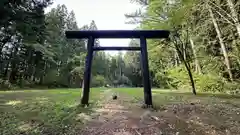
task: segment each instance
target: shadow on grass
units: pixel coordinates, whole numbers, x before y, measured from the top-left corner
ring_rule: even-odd
[[[0,133],[3,133],[4,135],[21,134],[47,134],[51,135],[58,134],[69,134],[67,135],[76,134],[81,131],[82,126],[83,127],[86,120],[84,119],[89,119],[90,115],[95,112],[96,102],[97,99],[93,98],[90,102],[89,107],[85,108],[79,105],[79,100],[80,95],[78,91],[70,91],[62,93],[59,91],[52,92],[46,91],[40,92],[20,92],[6,93],[8,94],[1,93],[0,106]]]
[[[213,97],[225,99],[240,99],[240,95],[231,95],[223,93],[197,93],[196,97]],[[186,92],[184,93],[172,93],[170,94],[177,95],[192,96],[196,96],[194,95],[190,92]]]

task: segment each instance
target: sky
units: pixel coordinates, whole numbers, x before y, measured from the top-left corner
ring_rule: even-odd
[[[130,13],[135,11],[138,7],[138,6],[132,3],[130,3],[130,0],[54,0],[54,1],[53,5],[49,8],[46,10],[48,11],[52,8],[57,6],[59,4],[64,4],[66,5],[68,10],[73,10],[75,14],[77,22],[79,27],[82,27],[83,25],[90,24],[91,20],[94,20],[99,30],[131,30],[137,27],[134,25],[126,24],[126,19],[124,15],[126,13]],[[100,39],[100,42],[101,46],[127,46],[130,40],[131,39]],[[111,53],[115,53],[117,52],[113,52]]]

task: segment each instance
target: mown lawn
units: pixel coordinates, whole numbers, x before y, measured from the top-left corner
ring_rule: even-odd
[[[80,89],[65,89],[43,90],[36,90],[16,91],[0,92],[0,134],[5,135],[30,134],[47,134],[51,135],[56,134],[75,134],[80,131],[83,121],[77,118],[78,114],[83,112],[86,113],[91,113],[93,110],[92,109],[96,104],[102,89],[100,88],[96,88],[91,90],[90,99],[91,106],[87,108],[84,108],[78,105],[80,101]]]
[[[212,103],[218,103],[220,100],[223,104],[225,102],[231,104],[235,105],[233,106],[238,106],[238,104],[240,108],[240,95],[231,95],[223,93],[208,93],[198,92],[196,96],[194,95],[190,92],[185,92],[174,90],[154,89],[152,89],[153,102],[154,106],[159,107],[163,105],[177,103],[190,102],[188,103],[199,101],[197,102]],[[132,96],[137,100],[143,100],[143,88],[115,88],[114,90],[119,92],[127,94]]]
[[[86,108],[79,106],[81,89],[65,89],[43,90],[8,91],[4,92],[0,91],[0,134],[7,135],[28,134],[47,134],[52,135],[56,134],[61,135],[65,134],[68,135],[79,134],[84,125],[84,121],[78,117],[79,114],[84,113],[88,114],[93,113],[98,105],[98,101],[101,100],[100,95],[107,88],[92,88],[90,96],[90,107]],[[182,93],[177,91],[161,90],[153,89],[153,98],[154,106],[166,121],[174,125],[181,130],[186,130],[188,127],[187,121],[193,120],[196,125],[203,124],[198,126],[204,129],[213,125],[215,130],[223,130],[221,131],[229,130],[230,133],[235,134],[240,133],[239,127],[240,123],[240,96],[232,96],[224,94],[199,93],[196,97],[190,93]],[[133,102],[140,103],[143,99],[143,92],[142,88],[115,88],[114,91],[128,95],[134,99]],[[163,115],[163,112],[169,115]],[[182,126],[186,123],[186,127]],[[195,127],[193,129],[197,128],[199,127]]]

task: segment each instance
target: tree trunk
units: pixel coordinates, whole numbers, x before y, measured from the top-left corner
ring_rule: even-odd
[[[14,84],[16,83],[18,78],[17,78],[19,74],[18,75],[19,71],[18,72],[19,68],[19,64],[18,66],[19,62],[19,55],[18,57],[19,48],[20,44],[17,42],[16,42],[12,49],[12,53],[11,51],[12,55],[11,66],[11,70],[10,74],[9,81]]]
[[[2,58],[3,58],[2,55],[3,55],[2,52],[3,54],[3,49],[7,42],[8,43],[10,41],[12,36],[6,36],[8,37],[5,36],[0,42],[0,76],[1,76],[5,78],[6,69],[5,71],[3,71],[4,69],[4,62]],[[7,65],[9,65],[8,63]],[[9,61],[8,62],[9,64]]]
[[[178,65],[178,55],[176,50],[174,53],[174,64],[176,68]]]
[[[234,4],[232,0],[227,0],[227,3],[230,9],[233,20],[238,33],[240,39],[240,22],[238,16],[238,14],[234,7]]]
[[[27,59],[27,63],[26,61],[27,66],[25,72],[25,79],[27,80],[31,78],[31,73],[32,69],[31,71],[33,64],[33,52],[31,48],[28,50],[26,50],[30,52],[27,54],[29,54]]]
[[[189,62],[188,64],[186,60],[185,60],[183,61],[186,68],[188,72],[189,77],[191,82],[192,90],[193,94],[196,95],[197,94],[196,91],[195,84],[191,70]]]
[[[4,75],[3,76],[5,80],[9,80],[9,74],[8,70],[9,72],[10,62],[10,58],[8,62],[7,63],[7,64],[5,68]]]
[[[12,64],[10,63],[12,63],[14,55],[14,48],[11,48],[10,51],[11,52],[9,58],[7,62],[7,64],[5,68],[4,75],[4,79],[9,81],[10,79],[11,72],[12,68]],[[11,65],[11,70],[9,70],[10,66]]]
[[[182,49],[184,60],[186,60],[187,59],[186,54],[186,44],[181,45],[183,46],[182,48],[183,50]]]
[[[48,62],[44,61],[44,67],[43,65],[44,69],[43,67],[43,73],[41,75],[39,84],[42,85],[44,82],[44,78],[46,74],[47,67],[47,63]]]
[[[17,81],[17,70],[18,70],[16,65],[16,61],[14,59],[12,62],[12,67],[10,68],[12,68],[9,81],[12,83],[16,83]]]
[[[194,95],[198,94],[196,92],[195,84],[191,70],[190,64],[185,60],[187,59],[184,59],[184,55],[181,51],[177,44],[175,44],[175,47],[182,62],[183,62],[188,73],[192,88],[192,91]]]
[[[230,63],[227,52],[222,36],[221,32],[220,31],[219,27],[212,11],[211,7],[208,7],[209,12],[213,23],[217,34],[218,40],[219,38],[219,42],[221,46],[221,47],[225,60],[225,64],[227,68],[227,71],[229,75],[229,79],[232,81],[233,81],[233,77],[232,75]]]
[[[33,83],[35,80],[36,70],[38,63],[39,62],[35,59],[38,59],[40,57],[37,53],[35,58],[34,56],[33,58],[33,56],[32,54],[31,66],[32,64],[31,69],[32,67],[31,72],[32,70],[30,77],[30,79]]]
[[[195,48],[195,45],[191,37],[190,38],[190,42],[192,49],[195,61],[195,69],[197,73],[202,74],[202,72],[199,62]]]
[[[181,65],[181,60],[177,51],[175,50],[174,54],[175,52],[175,59],[176,57],[175,62],[176,66],[175,64],[176,68],[180,63]]]
[[[31,77],[31,81],[34,82],[35,82],[36,70],[36,66],[33,66],[33,71]]]

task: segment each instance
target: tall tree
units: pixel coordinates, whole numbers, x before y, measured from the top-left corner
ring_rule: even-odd
[[[232,0],[227,0],[227,3],[231,12],[232,18],[233,21],[237,30],[239,37],[240,39],[240,20],[238,14],[239,14],[236,9],[235,5],[236,5],[236,3],[234,4]]]
[[[225,62],[229,76],[230,80],[233,81],[233,77],[232,75],[230,63],[227,52],[222,36],[220,29],[213,13],[211,7],[208,7],[209,12],[213,23],[218,37],[220,45],[221,45],[221,47],[225,60]]]

